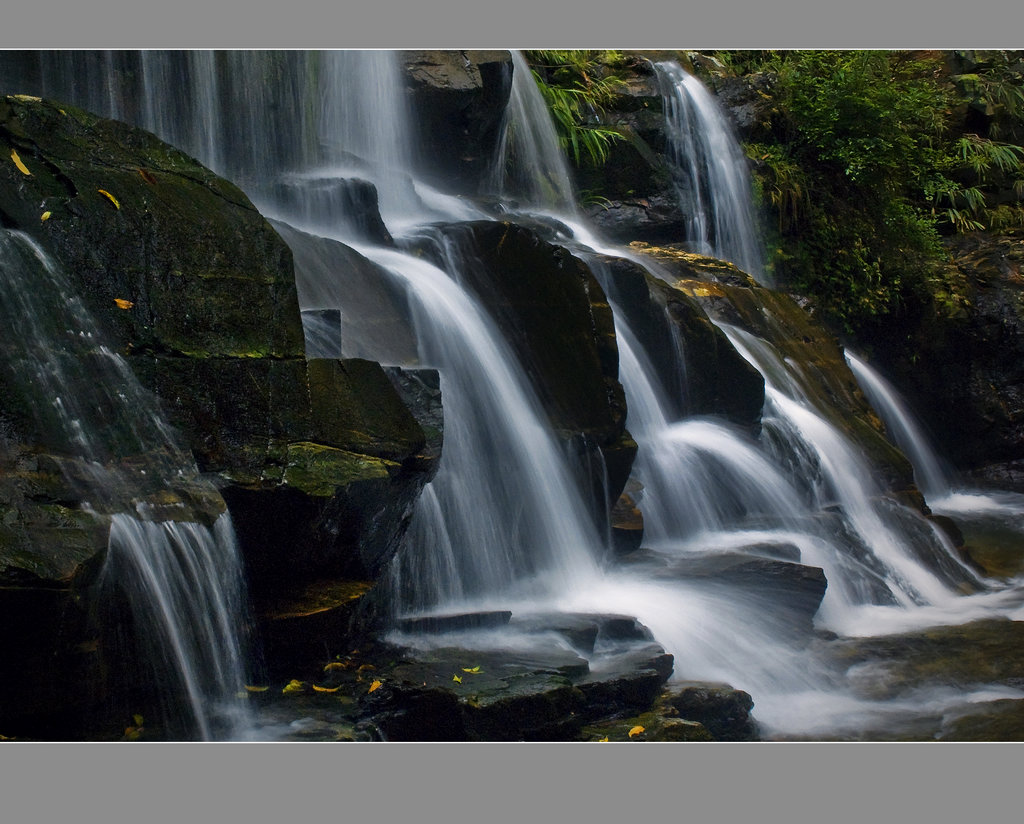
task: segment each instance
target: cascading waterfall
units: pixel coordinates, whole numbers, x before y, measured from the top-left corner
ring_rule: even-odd
[[[313,311],[340,312],[342,329],[356,329],[358,339],[341,336],[334,353],[437,368],[441,374],[445,413],[445,446],[438,475],[418,501],[395,587],[416,581],[407,608],[420,610],[530,602],[543,608],[635,614],[676,659],[676,677],[727,681],[755,695],[755,714],[769,729],[806,729],[810,716],[821,715],[821,728],[913,706],[869,704],[846,696],[762,606],[728,587],[657,577],[643,564],[600,569],[605,539],[594,529],[576,481],[513,354],[476,298],[460,285],[459,270],[474,263],[427,223],[484,218],[483,211],[420,182],[394,56],[383,52],[269,53],[146,53],[142,55],[136,96],[96,73],[97,57],[74,70],[75,55],[51,57],[72,101],[144,125],[239,183],[278,226],[295,253],[300,303],[309,324]],[[829,586],[817,625],[855,635],[999,613],[1002,604],[984,594],[965,598],[955,592],[956,581],[972,577],[929,524],[881,505],[870,470],[842,435],[821,416],[768,344],[738,329],[725,328],[733,344],[767,378],[766,435],[757,441],[719,420],[689,418],[657,380],[599,265],[598,255],[636,256],[602,243],[576,216],[571,178],[544,103],[521,56],[513,52],[515,77],[490,190],[519,202],[506,213],[552,212],[572,233],[564,244],[590,263],[613,303],[631,432],[641,445],[634,476],[643,483],[647,547],[669,557],[737,552],[780,557],[795,548],[800,562],[825,568]],[[683,212],[692,218],[690,243],[763,278],[742,155],[708,92],[674,63],[657,64]],[[414,351],[362,335],[357,290],[342,288],[356,252],[377,267],[395,305],[395,335],[408,323]],[[186,566],[204,567],[210,552],[194,552],[194,528],[114,514],[111,546],[173,541]],[[403,243],[429,240],[442,267],[401,251],[359,221],[372,208],[357,180],[373,182],[386,231]],[[232,614],[232,598],[224,597],[225,613],[209,620],[213,631]],[[109,52],[98,61],[113,66],[130,58]],[[164,574],[139,562],[139,579]],[[181,658],[198,654],[182,641]],[[234,660],[229,650],[215,660]]]
[[[238,738],[247,735],[252,720],[237,696],[245,684],[246,661],[244,639],[245,598],[240,559],[231,522],[216,492],[197,478],[198,471],[125,361],[103,345],[101,333],[62,270],[37,243],[22,233],[0,229],[0,314],[8,334],[3,345],[9,381],[41,422],[41,432],[70,485],[83,498],[83,508],[110,525],[107,554],[93,591],[101,610],[123,597],[129,605],[142,669],[148,669],[152,683],[158,687],[168,731],[177,737]],[[222,512],[210,527],[191,518],[186,500],[201,500]]]
[[[681,210],[689,222],[688,241],[698,252],[731,261],[761,282],[765,282],[763,259],[754,218],[747,161],[722,112],[713,97],[696,77],[686,72],[675,62],[654,63],[662,95],[667,127],[667,155],[674,172],[673,178]]]

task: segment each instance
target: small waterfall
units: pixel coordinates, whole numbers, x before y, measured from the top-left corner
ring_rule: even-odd
[[[910,411],[891,385],[886,381],[862,359],[847,350],[845,357],[859,384],[884,422],[896,445],[906,454],[914,469],[915,481],[927,499],[932,500],[950,495],[954,483]]]
[[[2,346],[8,380],[39,421],[39,433],[82,501],[83,508],[111,525],[106,557],[93,593],[101,611],[123,596],[129,605],[142,660],[161,696],[167,729],[175,736],[236,738],[245,734],[250,719],[237,697],[245,682],[244,618],[245,595],[240,560],[229,516],[215,490],[201,481],[188,453],[180,448],[151,396],[138,383],[125,360],[104,346],[101,332],[62,271],[38,244],[22,233],[0,230],[0,316],[8,333]],[[216,517],[211,528],[195,519]],[[191,512],[201,506],[214,512]]]
[[[520,200],[522,207],[552,210],[561,214],[574,214],[577,210],[575,193],[567,162],[552,120],[529,66],[520,52],[512,51],[513,74],[510,98],[501,127],[501,139],[491,177],[489,188],[504,199]]]
[[[588,513],[530,386],[511,350],[476,301],[443,270],[408,255],[380,249],[363,249],[366,254],[408,285],[423,364],[440,369],[445,410],[445,444],[439,470],[412,521],[405,574],[415,581],[417,607],[467,600],[521,597],[542,592],[557,592],[573,588],[578,575],[593,571],[592,553],[601,543],[590,526]],[[460,263],[450,251],[448,268],[456,271]]]
[[[734,346],[766,377],[765,429],[777,433],[772,442],[786,453],[779,459],[794,466],[802,477],[813,479],[812,490],[815,508],[822,509],[837,503],[845,521],[863,549],[858,558],[878,573],[888,596],[904,607],[922,604],[947,602],[956,596],[956,579],[942,573],[956,574],[962,580],[969,572],[957,558],[951,543],[938,530],[930,529],[923,533],[930,546],[914,547],[915,536],[907,533],[906,520],[894,520],[894,507],[887,508],[869,467],[846,438],[817,412],[812,403],[802,392],[799,379],[790,373],[785,362],[768,343],[734,327],[721,325]],[[840,586],[840,576],[832,576],[829,585]],[[936,567],[922,562],[933,559]]]
[[[673,177],[680,207],[689,220],[688,241],[698,252],[730,261],[762,283],[765,277],[762,254],[751,199],[751,186],[745,157],[716,101],[699,80],[672,61],[654,63],[658,77],[666,118],[667,155],[674,172]]]

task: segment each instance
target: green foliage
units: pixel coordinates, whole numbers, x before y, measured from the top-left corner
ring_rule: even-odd
[[[578,167],[585,162],[594,165],[604,165],[613,142],[624,138],[620,131],[601,123],[621,81],[617,76],[608,73],[608,68],[623,63],[623,56],[616,52],[583,50],[526,51],[526,57],[532,69],[540,90],[553,116],[561,144]]]
[[[756,193],[764,209],[775,215],[774,257],[770,264],[777,279],[805,293],[847,332],[904,309],[907,303],[935,298],[939,291],[958,306],[955,290],[939,285],[929,274],[943,253],[939,235],[1024,224],[1024,147],[995,139],[993,129],[979,135],[965,128],[964,114],[970,106],[988,111],[986,124],[999,122],[1007,135],[1023,134],[1024,90],[1018,70],[994,59],[973,74],[950,75],[943,55],[931,52],[851,51],[793,51],[721,53],[715,55],[738,73],[758,71],[770,79],[771,123],[746,149],[754,167]]]

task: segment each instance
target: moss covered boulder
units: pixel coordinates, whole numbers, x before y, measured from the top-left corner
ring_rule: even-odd
[[[159,488],[138,490],[158,507],[188,500],[194,516],[210,520],[229,507],[237,530],[258,610],[275,608],[286,594],[297,597],[328,576],[372,581],[396,548],[417,494],[433,471],[439,449],[437,437],[429,450],[423,430],[379,364],[363,360],[306,360],[291,249],[238,188],[144,131],[55,102],[24,96],[0,97],[0,226],[28,234],[67,274],[71,289],[95,320],[101,342],[127,363],[199,472],[193,488],[179,482],[172,502]],[[0,403],[0,608],[18,610],[27,629],[11,639],[4,659],[24,672],[26,685],[47,679],[40,668],[55,653],[46,638],[77,639],[84,633],[76,585],[106,549],[107,525],[82,511],[82,495],[73,478],[88,469],[72,455],[56,455],[35,407],[44,408],[50,398],[26,399],[5,384]],[[57,624],[31,618],[53,609],[54,598],[66,605]],[[69,668],[75,659],[62,640]]]
[[[600,260],[607,273],[607,288],[635,334],[656,374],[659,383],[673,407],[670,411],[679,417],[687,415],[718,415],[752,431],[759,426],[764,399],[764,381],[760,374],[736,351],[722,331],[709,320],[704,310],[691,293],[656,278],[634,261],[623,258],[604,257]]]
[[[838,339],[792,297],[782,292],[761,287],[748,275],[730,263],[685,251],[677,247],[654,247],[634,242],[632,249],[656,261],[672,280],[672,286],[697,300],[707,314],[717,322],[732,325],[765,340],[781,358],[797,366],[786,379],[796,378],[800,390],[830,422],[854,441],[881,475],[886,488],[908,503],[922,508],[923,500],[914,483],[911,464],[885,437],[884,425],[868,403],[846,361]]]

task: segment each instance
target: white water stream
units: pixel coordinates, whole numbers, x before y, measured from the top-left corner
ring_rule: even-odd
[[[215,169],[234,176],[265,213],[319,238],[342,240],[371,262],[407,296],[419,363],[441,371],[446,439],[440,471],[419,502],[396,578],[417,581],[412,609],[553,609],[635,615],[675,657],[676,679],[721,680],[752,693],[757,718],[772,735],[850,735],[920,711],[943,712],[1008,690],[936,691],[897,701],[867,701],[851,691],[841,674],[821,666],[785,621],[736,588],[653,575],[651,566],[604,565],[605,539],[594,529],[574,472],[549,431],[527,378],[476,298],[459,285],[458,267],[468,265],[454,249],[439,266],[367,238],[353,222],[352,201],[326,195],[356,176],[375,183],[387,231],[400,239],[427,232],[428,223],[484,218],[475,206],[420,183],[394,54],[353,52],[261,57],[249,54],[188,57],[188,79],[165,105],[162,97],[175,57],[156,53],[146,57],[145,123],[169,140],[185,121],[196,128],[176,137]],[[787,457],[721,420],[680,417],[653,376],[644,352],[614,304],[630,431],[641,445],[633,476],[642,483],[647,546],[661,561],[736,552],[768,557],[795,552],[801,563],[824,568],[829,585],[816,625],[847,635],[872,635],[993,615],[1021,617],[1014,589],[995,587],[967,598],[956,591],[956,575],[971,579],[941,534],[908,511],[894,515],[858,451],[814,407],[767,344],[739,329],[725,329],[732,343],[767,379],[765,427],[792,447]],[[757,275],[761,267],[742,156],[706,90],[671,63],[659,70],[684,211],[692,217],[692,243]],[[600,254],[638,259],[601,241],[576,216],[570,175],[538,92],[515,54],[516,76],[494,177],[494,193],[519,200],[507,213],[552,213],[572,232],[565,245],[591,262]],[[339,309],[344,327],[352,298],[329,281],[343,278],[350,263],[319,246],[317,267],[298,268],[302,309]],[[314,243],[288,233],[298,260],[312,260]],[[276,78],[265,88],[245,80],[263,73]],[[277,109],[288,116],[267,124],[266,112]]]

